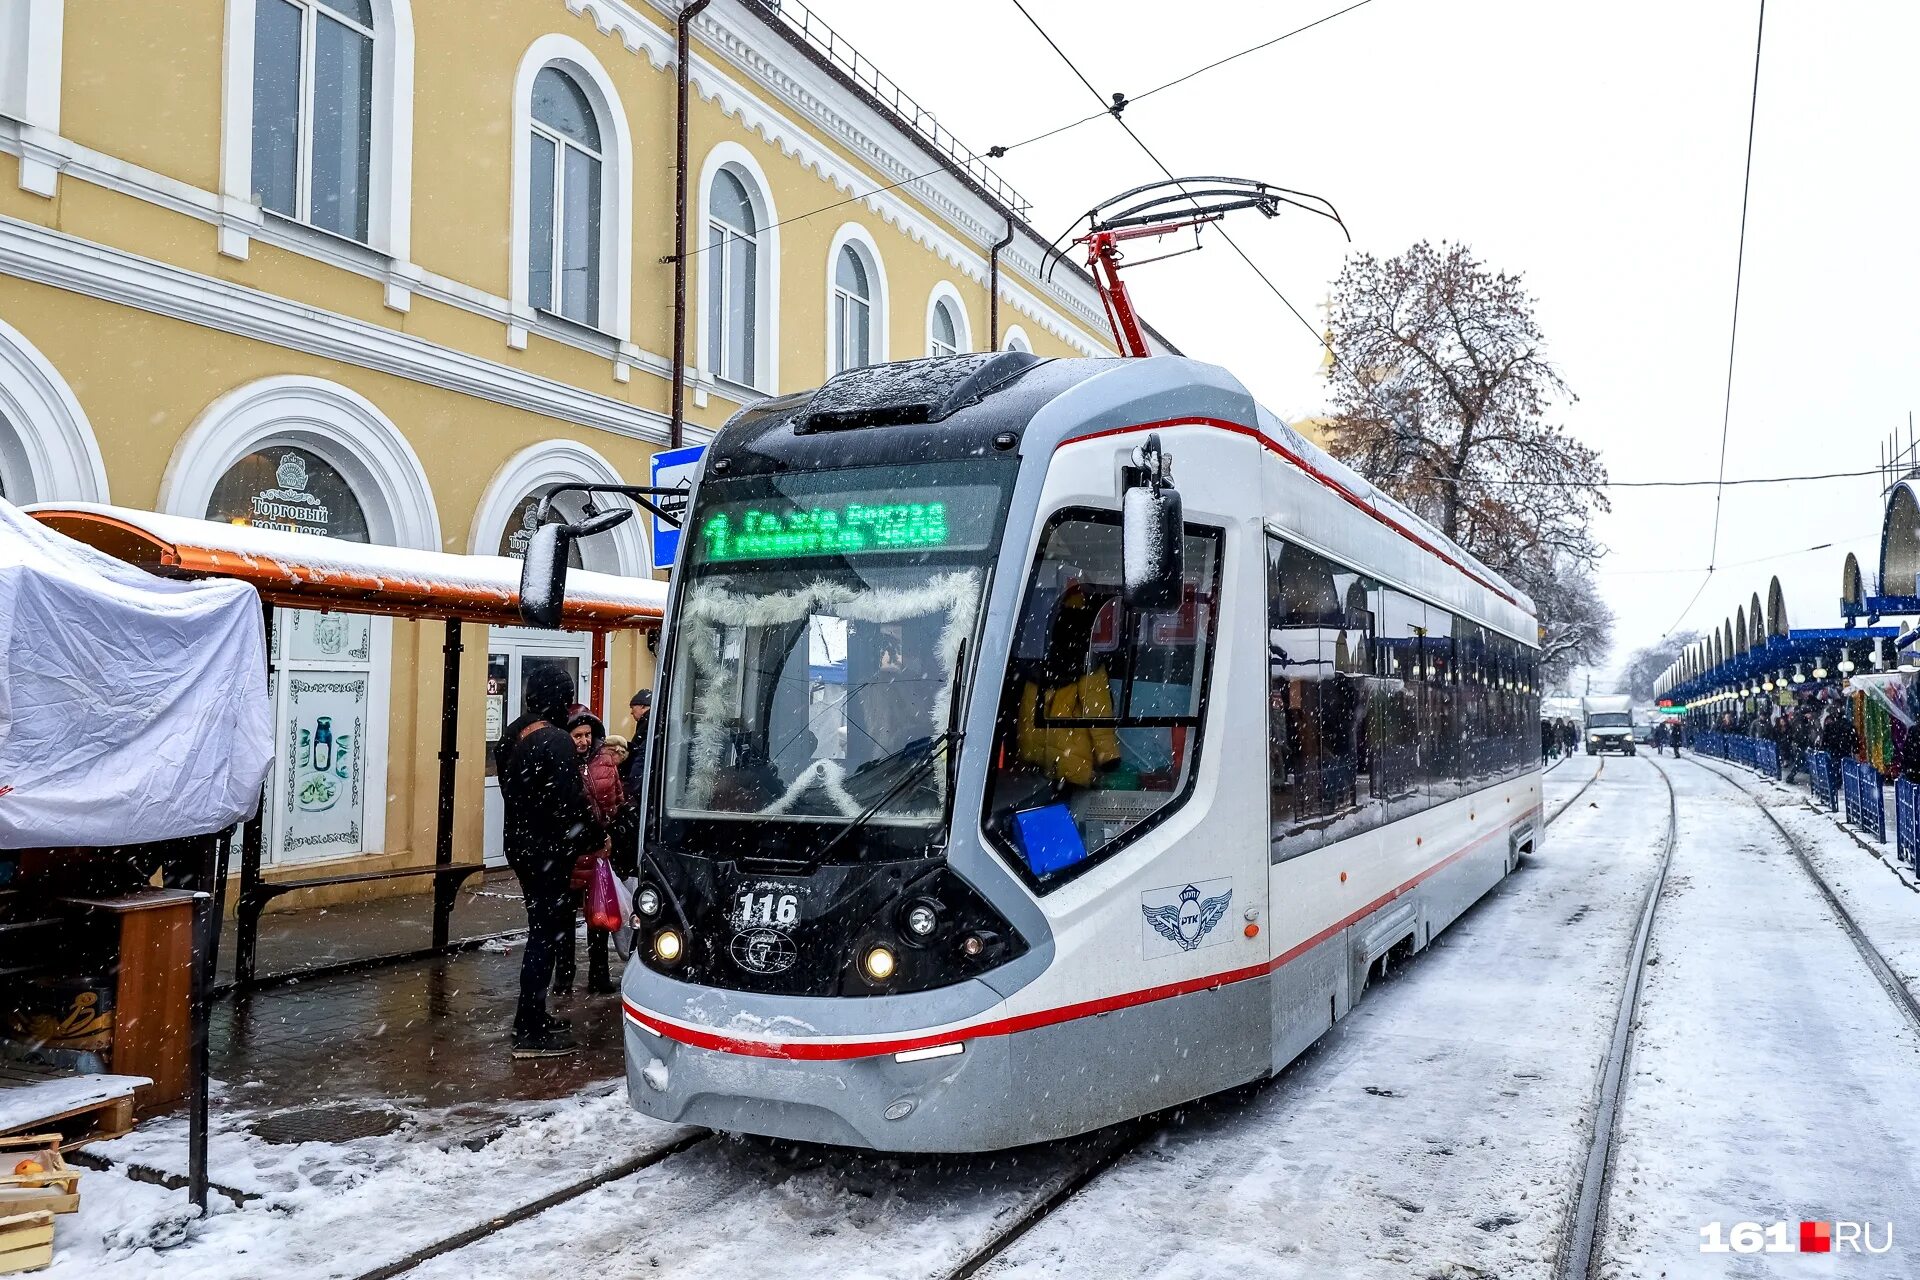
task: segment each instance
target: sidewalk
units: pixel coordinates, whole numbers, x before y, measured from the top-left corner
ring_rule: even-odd
[[[572,1020],[582,1051],[569,1057],[515,1063],[508,1054],[508,1034],[517,995],[521,937],[498,938],[466,953],[298,981],[215,1002],[210,1047],[213,1078],[225,1086],[220,1109],[239,1108],[259,1116],[254,1129],[274,1141],[335,1140],[366,1131],[416,1120],[405,1112],[442,1112],[448,1124],[486,1127],[523,1102],[564,1098],[593,1082],[618,1078],[624,1069],[618,996],[585,996],[586,957],[582,930],[575,995],[553,999],[553,1011]],[[431,894],[263,916],[260,949],[261,972],[269,975],[310,964],[425,946],[431,926]],[[455,938],[473,938],[525,927],[517,887],[510,874],[463,890],[453,916]],[[222,951],[231,953],[231,928],[222,937]]]

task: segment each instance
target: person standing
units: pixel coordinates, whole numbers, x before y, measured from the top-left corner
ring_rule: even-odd
[[[623,773],[623,780],[629,800],[637,804],[642,788],[652,697],[651,691],[643,689],[633,693],[629,706],[634,728],[628,738],[629,755]]]
[[[546,992],[561,946],[571,952],[574,908],[570,883],[577,854],[597,841],[575,748],[564,725],[576,692],[572,677],[558,667],[539,667],[526,676],[525,713],[506,727],[496,748],[497,770],[504,813],[503,845],[507,859],[520,883],[529,925],[511,1041],[514,1058],[556,1057],[576,1050],[570,1023],[547,1013]]]
[[[1670,742],[1673,748],[1673,754],[1677,759],[1681,754],[1681,747],[1686,732],[1684,719],[1675,719],[1669,727],[1670,731],[1669,736]]]

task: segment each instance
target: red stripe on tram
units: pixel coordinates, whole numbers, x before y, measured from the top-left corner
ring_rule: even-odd
[[[1167,984],[980,1023],[894,1039],[853,1041],[818,1039],[779,1041],[738,1038],[674,1021],[623,1000],[625,1015],[648,1031],[693,1047],[753,1057],[799,1061],[846,1060],[881,1056],[947,1044],[1023,1032],[1263,977],[1431,878],[1497,836],[1510,834],[1517,823],[1486,833],[1405,882],[1268,961]],[[1521,817],[1521,822],[1540,813],[1538,806]]]

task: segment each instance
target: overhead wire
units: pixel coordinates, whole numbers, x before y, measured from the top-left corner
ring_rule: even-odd
[[[1757,103],[1764,35],[1765,0],[1759,0],[1754,59],[1736,263],[1736,273],[1730,329],[1719,466],[1723,478],[1730,430],[1731,398],[1733,388],[1744,265],[1744,249],[1750,199],[1752,164],[1757,118]],[[1706,576],[1685,608],[1663,635],[1669,635],[1680,626],[1714,575],[1725,485],[1716,485],[1714,512]]]
[[[1216,224],[1213,228],[1316,341],[1324,343],[1324,337],[1265,272],[1239,245],[1225,228]],[[1109,102],[1027,8],[1023,0],[1010,0],[1015,7],[1097,101]],[[1122,95],[1114,95],[1111,108],[1101,114],[1108,114],[1168,180],[1180,186],[1181,181],[1121,115],[1128,100]],[[1329,347],[1328,354],[1335,364],[1353,376],[1352,372]],[[1354,382],[1364,388],[1364,384],[1356,377]],[[1352,4],[1344,13],[1360,6]]]
[[[1369,0],[1359,1],[1294,29],[1232,53],[1125,100],[1122,105],[1141,100],[1241,58],[1270,47],[1373,2]],[[840,200],[752,228],[750,234],[756,235],[798,222],[889,192],[947,171],[948,166],[942,165],[851,195]],[[1072,130],[1113,113],[1113,107],[1107,107],[1010,144],[993,146],[986,154],[988,158],[998,159],[1012,152]],[[715,246],[710,241],[689,249],[685,256],[689,261]],[[675,255],[668,254],[659,259],[664,264],[672,264]]]

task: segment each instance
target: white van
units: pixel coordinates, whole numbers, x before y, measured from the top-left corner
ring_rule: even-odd
[[[1591,695],[1582,699],[1583,736],[1587,755],[1597,755],[1608,750],[1634,756],[1636,750],[1631,698],[1625,695]]]

